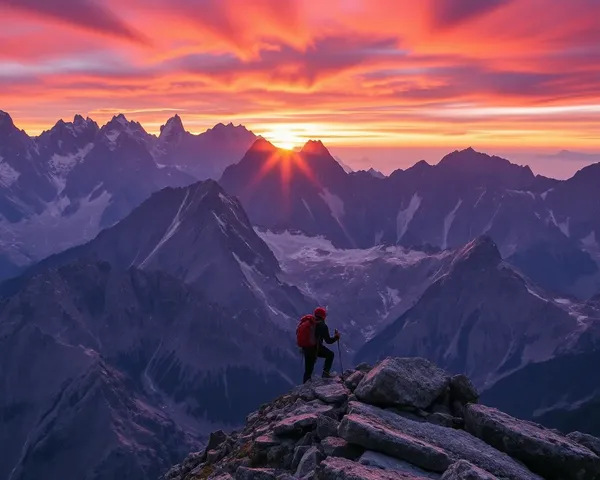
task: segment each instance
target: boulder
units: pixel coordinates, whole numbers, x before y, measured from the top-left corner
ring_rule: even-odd
[[[441,478],[441,480],[498,480],[497,477],[487,472],[464,460],[460,460],[449,467],[448,469]]]
[[[276,471],[272,469],[262,468],[257,468],[239,467],[236,471],[235,476],[235,480],[277,480],[277,475]]]
[[[304,455],[311,447],[307,446],[299,446],[295,448],[292,461],[291,468],[294,470],[296,470],[300,462],[300,461]]]
[[[321,442],[321,447],[324,453],[328,457],[341,457],[353,460],[357,459],[363,451],[363,448],[356,445],[350,444],[343,439],[338,437],[326,437]]]
[[[317,437],[321,439],[331,436],[337,436],[337,431],[339,426],[339,422],[331,418],[321,415],[317,418],[317,427],[316,429]]]
[[[366,373],[359,370],[357,370],[347,377],[345,381],[345,384],[348,389],[353,392],[357,387],[364,377]]]
[[[218,430],[211,433],[209,439],[206,449],[207,452],[215,449],[221,445],[221,444],[227,440],[227,436],[222,430]]]
[[[479,398],[479,393],[468,377],[464,375],[460,374],[452,377],[450,381],[450,393],[453,401],[457,401],[462,404],[473,403],[477,403]]]
[[[339,435],[348,442],[359,445],[367,449],[378,451],[400,459],[409,461],[415,465],[431,471],[442,472],[451,464],[452,460],[445,451],[435,446],[422,441],[412,436],[405,435],[402,431],[387,427],[384,423],[368,417],[355,414],[349,414],[342,420],[339,430]]]
[[[318,448],[313,446],[308,449],[304,454],[301,459],[296,470],[296,477],[301,478],[315,471],[318,465],[323,459],[323,455]]]
[[[462,428],[464,425],[464,419],[455,417],[444,413],[432,413],[426,417],[427,421],[434,424],[450,428]]]
[[[495,448],[506,453],[522,462],[532,471],[540,474],[548,480],[593,480],[600,474],[600,458],[587,448],[562,435],[557,434],[534,423],[519,420],[493,408],[475,404],[470,404],[465,407],[465,427],[467,431],[476,436]]]
[[[393,471],[389,472],[378,468],[364,465],[341,458],[326,458],[318,467],[316,478],[319,480],[426,480],[426,477],[422,477]]]
[[[373,366],[365,362],[364,362],[362,363],[361,363],[355,367],[355,370],[360,371],[364,373],[366,373],[370,372],[373,368]]]
[[[344,402],[348,399],[349,391],[340,383],[332,383],[324,385],[315,388],[314,393],[317,398],[329,404],[340,404]]]
[[[403,358],[389,357],[381,362],[367,374],[359,384],[354,393],[359,400],[366,403],[381,406],[411,407],[425,409],[431,405],[446,389],[450,382],[450,377],[442,370],[426,359],[418,358]]]
[[[306,413],[304,414],[296,415],[285,419],[276,424],[273,429],[274,433],[279,436],[301,435],[302,433],[315,428],[317,423],[318,415],[314,413]]]
[[[280,444],[280,440],[272,435],[262,435],[255,439],[254,446],[259,449],[266,449]]]
[[[440,479],[440,475],[435,473],[425,471],[407,462],[373,451],[365,451],[358,460],[358,463],[388,471],[414,475],[425,478],[432,479]]]
[[[600,439],[594,436],[584,433],[576,431],[577,432],[570,432],[566,437],[577,443],[586,447],[593,452],[598,456],[600,456]]]
[[[425,464],[417,464],[411,456],[399,456],[379,448],[372,448],[373,442],[386,434],[388,441],[399,435],[403,436],[402,443],[406,443],[416,439],[419,443],[414,444],[416,449],[422,444],[434,447],[445,454],[449,461],[446,467],[461,459],[467,460],[480,468],[489,472],[500,478],[515,480],[529,480],[542,478],[531,472],[520,463],[463,430],[452,429],[429,423],[415,416],[401,415],[372,406],[353,401],[349,408],[349,415],[341,422],[339,433],[342,434],[342,427],[347,419],[353,417],[359,422],[363,423],[365,429],[370,431],[373,436],[366,448],[384,453],[409,462],[426,469],[441,472],[445,470],[428,468]],[[351,443],[355,443],[353,435],[349,436],[340,435]],[[393,434],[388,436],[387,431]]]

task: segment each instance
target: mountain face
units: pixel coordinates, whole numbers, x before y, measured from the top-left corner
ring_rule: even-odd
[[[379,246],[368,249],[338,249],[325,239],[286,232],[280,233],[258,230],[259,235],[274,253],[282,268],[282,279],[298,287],[303,293],[328,308],[328,323],[331,329],[336,328],[343,333],[343,346],[353,353],[389,323],[395,320],[413,305],[423,293],[436,279],[436,274],[453,260],[450,252],[408,250],[398,246]]]
[[[176,167],[180,170],[189,174],[197,180],[218,179],[226,167],[238,161],[257,138],[254,134],[241,125],[235,126],[231,124],[225,125],[220,123],[200,135],[194,135],[184,130],[183,124],[179,116],[175,115],[162,127],[155,151],[157,163]]]
[[[255,137],[243,127],[220,124],[201,135],[193,135],[185,131],[178,116],[167,121],[159,138],[147,133],[139,123],[127,120],[121,113],[100,128],[93,120],[76,115],[72,122],[59,121],[53,128],[33,139],[17,128],[8,114],[0,111],[0,241],[0,279],[7,278],[42,258],[93,238],[101,229],[115,224],[156,191],[168,186],[187,186],[199,178],[217,178],[227,164],[239,159]]]
[[[535,177],[529,168],[517,166],[502,158],[489,156],[470,149],[451,153],[434,166],[422,161],[407,170],[399,170],[384,178],[377,178],[367,172],[346,173],[320,142],[310,142],[298,153],[289,156],[262,140],[256,142],[240,162],[227,168],[220,182],[229,193],[240,198],[254,225],[275,231],[288,230],[328,238],[336,248],[370,248],[379,244],[421,248],[427,245],[443,249],[456,248],[483,234],[491,236],[505,258],[546,289],[587,298],[600,288],[599,254],[595,235],[597,211],[596,189],[592,186],[595,169],[590,167],[564,182]],[[569,192],[576,190],[578,194],[568,202]],[[577,225],[575,232],[568,225]]]
[[[594,317],[585,316],[584,306],[559,298],[553,298],[532,284],[509,265],[503,261],[495,243],[488,237],[480,237],[455,252],[453,260],[446,270],[440,272],[437,279],[423,294],[415,305],[364,346],[357,354],[357,361],[371,361],[388,355],[423,356],[454,372],[467,374],[481,387],[488,387],[502,377],[536,363],[547,361],[576,350],[592,330]]]
[[[12,473],[12,479],[35,478],[41,471],[50,478],[154,478],[205,439],[207,429],[236,427],[250,410],[292,386],[300,376],[300,361],[292,339],[298,317],[313,306],[298,290],[278,280],[281,270],[274,255],[252,229],[238,201],[228,197],[213,180],[179,188],[167,188],[153,195],[113,227],[106,229],[91,242],[45,259],[20,276],[0,286],[0,380],[7,393],[0,400],[0,447],[6,453],[0,462],[0,479]],[[14,365],[28,365],[25,376]]]

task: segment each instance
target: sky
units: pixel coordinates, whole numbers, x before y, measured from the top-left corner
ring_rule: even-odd
[[[242,124],[278,144],[295,145],[319,137],[334,153],[355,168],[374,167],[387,173],[423,158],[435,164],[445,152],[470,146],[532,165],[535,171],[564,179],[587,163],[600,160],[600,43],[600,0],[92,0],[0,0],[0,109],[9,112],[18,126],[33,135],[51,127],[59,118],[70,119],[78,112],[103,123],[119,112],[143,124],[147,130],[156,134],[168,118],[178,112],[188,130],[199,133],[219,122]]]

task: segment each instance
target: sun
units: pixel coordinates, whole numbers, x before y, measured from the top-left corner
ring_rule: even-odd
[[[287,150],[293,150],[304,143],[303,137],[299,135],[298,129],[290,125],[275,125],[262,135],[274,145],[279,148]]]

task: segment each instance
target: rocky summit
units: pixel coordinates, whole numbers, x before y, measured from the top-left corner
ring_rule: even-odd
[[[163,480],[286,480],[290,479],[345,480],[423,480],[427,479],[518,480],[591,480],[600,478],[599,440],[577,432],[566,435],[531,422],[517,419],[497,410],[478,403],[478,392],[464,375],[452,376],[423,358],[389,358],[372,367],[364,364],[331,379],[314,379],[265,405],[247,417],[245,427],[228,435],[221,431],[213,433],[204,451],[190,454],[182,463],[173,467],[164,475]]]

